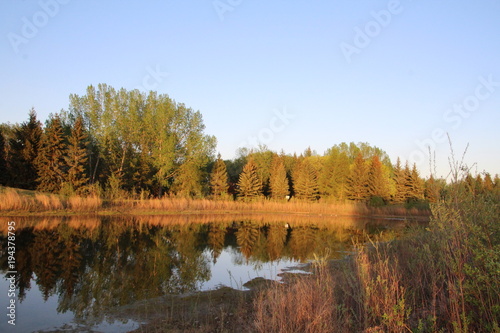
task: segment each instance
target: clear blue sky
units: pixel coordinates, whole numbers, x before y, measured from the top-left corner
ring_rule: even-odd
[[[238,146],[265,143],[271,150],[300,153],[309,146],[320,154],[333,145],[344,141],[366,142],[384,149],[394,162],[398,156],[404,160],[416,161],[424,177],[429,171],[425,142],[436,150],[438,175],[444,175],[448,169],[449,146],[442,139],[442,133],[450,133],[457,156],[470,144],[465,161],[470,165],[477,162],[476,170],[500,174],[500,0],[469,1],[432,0],[370,1],[270,1],[252,0],[154,1],[2,0],[0,4],[0,122],[24,122],[29,110],[33,106],[42,122],[52,113],[68,108],[68,96],[72,93],[83,95],[89,84],[106,83],[116,88],[156,90],[203,113],[207,133],[218,137],[218,149],[225,158],[234,158]]]

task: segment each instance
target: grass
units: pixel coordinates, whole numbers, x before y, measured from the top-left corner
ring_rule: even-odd
[[[360,244],[356,254],[347,259],[329,265],[321,264],[315,275],[302,277],[286,285],[264,291],[255,299],[253,304],[254,328],[256,332],[470,332],[500,332],[500,229],[500,199],[491,194],[473,195],[458,183],[453,183],[449,200],[433,205],[431,223],[426,227],[413,227],[400,239],[383,243]]]
[[[192,214],[201,213],[239,213],[245,213],[312,214],[330,216],[417,216],[425,217],[429,215],[429,210],[413,208],[409,209],[402,206],[371,207],[363,203],[347,202],[337,202],[275,201],[263,199],[251,202],[227,200],[192,199],[167,197],[160,199],[128,200],[119,199],[105,200],[96,195],[84,197],[74,195],[70,196],[65,196],[8,188],[4,188],[0,192],[0,211],[13,213],[17,215],[43,213],[51,212],[64,214],[69,213],[90,212],[104,214],[116,213],[123,214],[157,214],[188,213]]]

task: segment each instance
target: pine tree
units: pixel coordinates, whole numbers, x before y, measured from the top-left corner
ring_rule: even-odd
[[[29,121],[21,124],[19,128],[15,129],[13,136],[10,140],[9,145],[9,156],[8,160],[9,178],[8,185],[28,189],[35,189],[38,176],[37,172],[36,161],[38,154],[41,137],[43,132],[42,125],[37,119],[35,110],[31,109],[29,113]]]
[[[393,202],[399,204],[406,202],[407,196],[407,189],[406,185],[407,175],[406,175],[409,170],[407,164],[405,169],[402,167],[399,156],[393,170],[394,176],[393,180],[395,184],[395,193],[393,198]]]
[[[405,166],[406,181],[405,185],[407,189],[407,196],[406,201],[421,201],[424,197],[424,189],[423,182],[419,175],[418,171],[415,164],[410,172],[408,165]]]
[[[238,196],[245,200],[256,198],[262,194],[262,184],[257,174],[257,169],[253,159],[250,158],[246,165],[245,165],[241,174],[240,175],[238,183]]]
[[[347,179],[349,175],[349,158],[345,153],[334,150],[329,153],[325,158],[323,169],[319,177],[320,192],[324,195],[339,199],[343,199],[345,195],[345,190]]]
[[[294,189],[295,195],[298,199],[302,199],[306,200],[313,201],[318,199],[319,192],[318,177],[317,172],[311,164],[308,159],[304,159],[296,165],[296,170],[294,173]]]
[[[59,116],[54,116],[49,122],[46,128],[40,144],[39,153],[36,162],[37,169],[39,177],[37,180],[38,182],[37,190],[56,193],[61,189],[61,186],[66,179],[67,171],[67,166],[65,160],[66,145],[63,134],[63,128]]]
[[[72,129],[67,148],[65,159],[68,170],[66,180],[75,191],[79,192],[83,186],[87,184],[89,180],[85,167],[87,160],[88,160],[86,144],[87,136],[83,127],[83,119],[79,116],[75,122]]]
[[[220,197],[226,195],[228,190],[228,177],[227,168],[225,163],[222,159],[220,154],[219,154],[212,171],[210,183],[212,194],[216,197]]]
[[[425,182],[425,185],[424,196],[427,201],[431,203],[436,203],[438,200],[440,196],[440,192],[439,185],[434,178],[432,174],[429,179]]]
[[[202,171],[194,161],[186,161],[179,167],[177,175],[174,180],[173,189],[176,195],[183,197],[200,197],[202,194]]]
[[[489,194],[493,192],[494,188],[494,183],[489,173],[485,173],[484,177],[483,186],[484,191]]]
[[[278,155],[274,155],[270,173],[270,190],[272,198],[277,199],[284,199],[290,194],[289,187],[289,183],[286,172],[285,166],[282,157]]]
[[[374,155],[372,158],[368,175],[368,190],[370,197],[377,197],[381,198],[385,201],[389,199],[390,194],[389,189],[388,179],[385,177],[382,164],[378,156]]]
[[[369,196],[368,185],[368,171],[366,166],[365,161],[361,153],[359,152],[354,161],[350,175],[347,181],[347,186],[346,190],[347,198],[351,200],[362,201],[366,200]]]

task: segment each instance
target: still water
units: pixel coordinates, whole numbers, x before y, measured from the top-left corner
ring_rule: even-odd
[[[213,289],[223,286],[244,290],[247,282],[257,277],[279,280],[279,274],[311,261],[316,256],[327,256],[331,259],[340,258],[350,251],[354,237],[359,243],[368,234],[400,228],[404,225],[401,221],[345,218],[282,216],[278,218],[234,216],[183,216],[105,217],[1,218],[1,274],[0,285],[2,316],[0,323],[0,332],[49,332],[64,331],[127,332],[139,327],[139,323],[129,320],[115,320],[109,314],[111,309],[170,294],[180,294]],[[9,221],[15,221],[15,267],[9,267],[7,234]],[[9,324],[8,310],[9,302],[15,302],[15,326]],[[8,296],[11,284],[9,271],[15,271],[15,297]]]

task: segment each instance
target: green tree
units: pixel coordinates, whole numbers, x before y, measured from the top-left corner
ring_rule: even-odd
[[[187,161],[181,165],[177,170],[177,174],[174,179],[173,190],[175,194],[181,197],[200,197],[202,194],[202,171],[196,163],[192,161]]]
[[[208,163],[212,159],[216,143],[215,138],[204,133],[205,128],[201,113],[174,101],[167,95],[150,92],[147,95],[136,90],[128,91],[122,89],[118,91],[104,84],[99,84],[97,89],[89,85],[85,96],[70,95],[70,113],[74,116],[81,115],[88,127],[92,153],[89,157],[91,179],[104,182],[112,174],[118,177],[123,187],[130,190],[146,187],[137,185],[134,181],[141,178],[137,173],[138,167],[147,171],[153,181],[149,188],[157,188],[159,197],[166,190],[179,190],[182,182],[187,182],[186,187],[192,187],[191,175],[202,176],[196,180],[204,182],[204,172]],[[184,163],[190,164],[180,169]],[[196,174],[190,174],[196,170]]]
[[[272,163],[270,174],[270,190],[272,198],[277,199],[283,199],[290,194],[289,187],[289,183],[285,167],[282,156],[275,155]]]
[[[238,183],[238,196],[244,200],[249,200],[258,197],[262,194],[262,185],[261,181],[258,176],[257,172],[257,168],[252,158],[250,158],[247,163],[244,167],[242,172],[240,175]]]
[[[49,120],[40,143],[40,150],[36,161],[37,171],[39,176],[37,190],[49,192],[58,192],[61,188],[61,186],[66,179],[67,166],[64,157],[65,157],[66,147],[65,139],[63,135],[63,128],[59,117],[56,115]]]
[[[36,163],[41,137],[43,132],[41,123],[37,119],[36,111],[32,108],[29,113],[29,120],[23,123],[14,130],[13,136],[10,140],[9,144],[8,159],[8,168],[10,173],[8,185],[28,189],[35,189],[38,177]]]
[[[386,201],[390,198],[389,180],[384,171],[383,166],[378,156],[374,155],[371,160],[370,167],[368,174],[368,190],[369,194],[372,198],[376,197],[381,198]]]
[[[294,189],[295,195],[298,199],[302,199],[312,201],[318,199],[319,191],[318,179],[318,175],[317,171],[312,165],[309,158],[303,158],[296,166],[296,170],[294,173]]]
[[[344,153],[335,148],[333,148],[328,150],[323,159],[323,166],[322,171],[319,177],[319,181],[320,191],[322,195],[338,199],[343,199],[345,195],[345,189],[350,170],[349,171],[350,164],[348,156]]]
[[[393,202],[400,204],[406,202],[408,195],[407,188],[406,184],[408,176],[407,175],[409,171],[407,164],[405,169],[402,166],[399,157],[398,158],[396,164],[393,169],[393,179],[395,186],[395,192],[393,198]]]
[[[80,192],[83,186],[87,184],[89,180],[85,167],[88,159],[87,154],[87,136],[83,127],[83,119],[79,116],[73,125],[70,136],[68,139],[67,151],[66,152],[65,161],[68,168],[66,180],[75,191]]]
[[[369,196],[368,179],[368,169],[366,165],[365,161],[361,153],[358,153],[355,159],[349,176],[347,180],[346,193],[348,199],[358,201],[362,201],[366,200]]]
[[[226,165],[222,159],[220,154],[219,154],[212,171],[211,176],[210,184],[211,188],[211,192],[214,197],[220,197],[226,195],[228,190],[228,175]]]
[[[423,181],[420,177],[415,163],[412,168],[410,172],[408,165],[407,164],[405,168],[406,180],[406,184],[405,182],[407,197],[407,201],[421,201],[424,197],[424,186]]]

